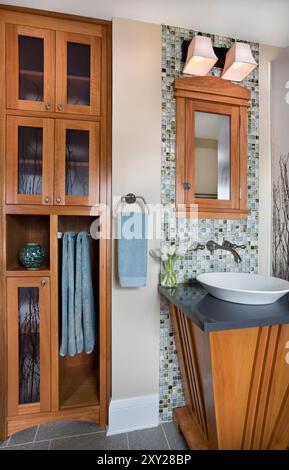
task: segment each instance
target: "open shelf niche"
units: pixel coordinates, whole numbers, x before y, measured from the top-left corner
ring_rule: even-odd
[[[6,215],[6,271],[8,272],[12,271],[21,273],[22,271],[26,275],[41,273],[41,274],[49,272],[50,266],[50,217],[47,215],[14,215]],[[39,243],[46,251],[46,259],[43,265],[39,270],[31,271],[26,269],[21,263],[19,259],[19,251],[25,244],[33,242]]]
[[[96,342],[94,350],[91,354],[87,354],[83,353],[72,356],[59,357],[59,384],[60,388],[59,395],[61,409],[71,408],[83,406],[87,406],[99,404],[99,317],[98,313],[99,307],[99,242],[90,237],[90,253],[92,272],[96,321]],[[84,216],[58,216],[58,231],[62,233],[67,232],[76,232],[85,231],[90,233],[90,226],[96,217]],[[62,239],[59,239],[58,251],[59,255],[59,330],[61,334],[61,278],[62,256]]]

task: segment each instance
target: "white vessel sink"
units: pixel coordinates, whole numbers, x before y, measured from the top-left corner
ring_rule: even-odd
[[[278,278],[248,273],[213,272],[198,275],[197,279],[208,292],[215,297],[227,301],[242,304],[258,304],[260,305],[273,303],[289,292],[289,282]]]

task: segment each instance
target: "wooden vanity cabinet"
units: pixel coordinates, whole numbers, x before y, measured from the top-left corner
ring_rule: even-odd
[[[286,347],[289,335],[289,325],[285,324],[214,331],[203,331],[184,313],[171,302],[170,311],[183,385],[186,405],[174,410],[175,419],[190,448],[196,450],[284,450],[288,448],[289,432],[289,367]]]
[[[249,106],[250,91],[240,86],[217,77],[189,77],[175,79],[176,113],[176,207],[179,215],[197,215],[201,218],[244,218],[248,215],[247,202],[247,110]]]

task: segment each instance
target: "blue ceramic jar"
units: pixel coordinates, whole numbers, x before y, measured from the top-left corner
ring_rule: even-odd
[[[43,264],[46,257],[46,252],[45,250],[40,244],[36,243],[27,243],[26,245],[21,248],[19,254],[19,258],[23,266],[27,268],[29,270],[35,270],[40,269],[40,268]]]

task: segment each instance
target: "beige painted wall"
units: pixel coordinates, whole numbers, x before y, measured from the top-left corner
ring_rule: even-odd
[[[117,18],[113,20],[113,155],[112,160],[113,174],[112,187],[113,197],[124,195],[129,192],[144,196],[149,203],[160,203],[161,147],[161,26]],[[147,287],[134,289],[120,288],[113,267],[112,318],[112,399],[126,398],[149,394],[157,394],[159,389],[159,337],[160,305],[157,290],[159,271],[158,263],[149,258]],[[158,246],[160,241],[152,240],[148,242],[150,248]],[[114,245],[113,254],[115,264],[116,250]]]
[[[272,218],[271,210],[272,206],[271,193],[271,140],[270,117],[270,62],[276,58],[282,50],[282,48],[260,45],[259,68],[259,111],[260,115],[259,128],[260,148],[259,171],[259,197],[260,201],[259,214],[259,257],[258,261],[259,269],[259,273],[264,274],[270,274],[271,270],[271,236]]]

